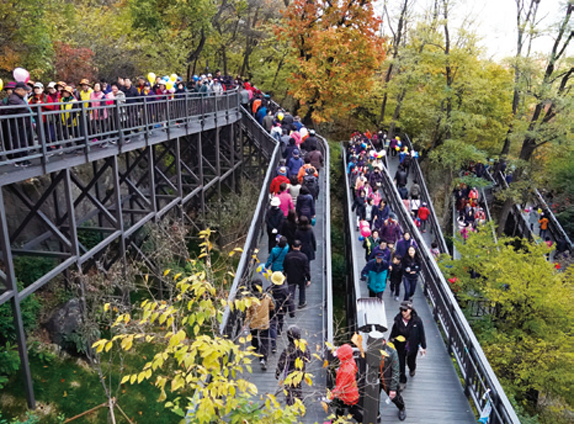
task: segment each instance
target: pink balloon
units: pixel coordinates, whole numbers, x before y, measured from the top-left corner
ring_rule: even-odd
[[[371,234],[371,230],[367,227],[363,227],[361,230],[361,235],[366,238],[367,236],[368,238]]]
[[[361,228],[365,227],[370,228],[370,226],[368,222],[368,221],[363,220],[361,221],[360,222],[360,226],[359,224],[360,228]]]
[[[30,80],[30,75],[28,71],[22,68],[15,68],[13,72],[14,79],[18,82],[22,82],[26,83]]]

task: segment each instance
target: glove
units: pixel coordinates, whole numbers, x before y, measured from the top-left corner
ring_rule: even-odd
[[[277,234],[278,233],[277,229],[273,229],[272,232],[272,234]]]
[[[315,226],[316,220],[315,218],[312,218],[311,223],[312,226]]]
[[[367,280],[366,276],[361,275],[360,280],[362,281],[366,281]]]

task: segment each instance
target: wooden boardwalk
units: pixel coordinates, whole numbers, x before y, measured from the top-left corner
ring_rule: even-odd
[[[423,293],[422,285],[418,286],[414,296],[414,307],[424,323],[427,343],[427,353],[425,357],[417,359],[417,372],[414,378],[408,378],[408,383],[403,393],[407,415],[405,423],[422,424],[473,424],[477,421],[464,394],[462,385],[457,374],[437,326],[432,316],[431,310]],[[388,338],[394,318],[399,312],[399,302],[395,302],[388,286],[383,297],[389,329],[384,336]],[[353,255],[359,266],[360,271],[365,264],[363,244],[358,239],[359,233],[353,225]],[[392,404],[381,404],[382,423],[401,423],[398,419],[398,409]],[[398,164],[398,158],[389,157],[389,171],[393,178]],[[369,297],[366,283],[361,282],[361,295],[356,297]],[[430,229],[422,235],[429,246],[433,239]],[[409,175],[409,188],[413,182],[412,171]],[[401,301],[403,292],[401,287]]]
[[[302,309],[297,309],[295,318],[286,317],[283,334],[277,338],[277,354],[270,354],[268,360],[268,367],[266,371],[262,371],[258,363],[254,362],[253,367],[253,373],[245,377],[258,387],[259,393],[263,397],[267,394],[277,394],[279,401],[283,403],[285,399],[280,386],[275,378],[275,371],[280,354],[287,344],[286,331],[289,325],[296,324],[302,331],[302,336],[308,343],[311,350],[311,354],[316,353],[322,357],[325,339],[324,318],[323,318],[325,295],[324,266],[325,249],[323,229],[323,221],[325,214],[325,198],[324,181],[326,171],[322,170],[320,177],[320,183],[321,191],[316,203],[316,224],[313,228],[317,241],[316,259],[311,264],[311,286],[306,290],[307,306]],[[304,383],[303,388],[304,403],[306,407],[307,413],[300,421],[306,424],[323,423],[327,417],[318,400],[326,394],[326,375],[322,362],[313,357],[305,370],[313,375],[313,385],[309,386]],[[264,264],[268,256],[267,235],[263,234],[260,238],[260,250],[258,258]],[[266,281],[265,287],[269,287],[270,282]]]

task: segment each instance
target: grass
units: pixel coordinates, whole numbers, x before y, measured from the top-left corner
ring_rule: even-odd
[[[62,414],[68,419],[107,401],[105,394],[97,373],[86,364],[74,358],[64,359],[57,358],[48,364],[41,363],[37,358],[31,358],[31,365],[35,394],[38,405],[37,413],[42,424],[58,424],[58,415]],[[151,381],[145,381],[138,385],[123,385],[118,396],[118,403],[134,423],[144,423],[165,424],[172,423],[178,418],[156,400],[160,394]],[[0,392],[0,409],[5,418],[23,417],[26,405],[23,381],[20,375],[16,375],[5,389]],[[129,358],[127,373],[139,371],[149,357],[153,356],[153,346],[145,345]],[[74,424],[100,423],[107,422],[108,409],[102,408],[97,411],[75,420]],[[117,424],[128,424],[127,420],[116,411]],[[119,372],[114,371],[111,377],[115,386],[120,377]]]

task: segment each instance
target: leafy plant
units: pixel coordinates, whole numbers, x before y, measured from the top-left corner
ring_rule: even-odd
[[[19,370],[20,364],[20,360],[16,345],[8,342],[0,349],[0,388],[1,390],[8,381],[10,376],[15,374]]]

